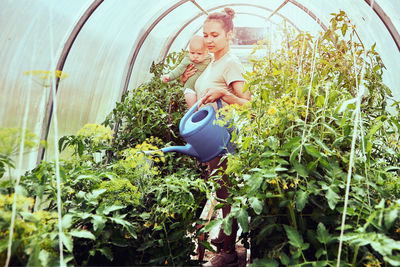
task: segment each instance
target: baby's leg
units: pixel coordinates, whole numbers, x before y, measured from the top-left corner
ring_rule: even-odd
[[[186,88],[184,92],[184,95],[186,103],[188,106],[188,108],[192,107],[196,102],[197,101],[197,97],[195,91],[189,88]]]

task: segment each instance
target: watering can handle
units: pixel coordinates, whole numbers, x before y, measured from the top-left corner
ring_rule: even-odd
[[[218,110],[222,108],[222,104],[221,99],[217,99],[216,103],[217,103]]]
[[[181,120],[180,123],[179,128],[180,132],[183,132],[183,128],[186,123],[186,122],[191,115],[197,110],[198,106],[202,99],[199,99],[187,112]],[[220,109],[222,108],[222,104],[221,99],[217,99],[217,105],[218,109]]]

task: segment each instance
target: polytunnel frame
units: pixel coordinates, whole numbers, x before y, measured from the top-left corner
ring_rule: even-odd
[[[250,4],[246,4],[242,3],[244,4],[235,4],[238,6],[251,6],[266,10],[271,12],[271,14],[267,17],[264,16],[251,13],[243,12],[237,12],[237,14],[247,14],[252,16],[256,16],[264,19],[267,21],[275,14],[288,21],[294,28],[300,32],[301,30],[289,19],[285,16],[277,12],[281,7],[282,6],[278,7],[274,12],[272,9],[264,7],[259,5]],[[168,54],[171,47],[173,43],[182,31],[190,24],[201,16],[201,14],[199,14],[194,17],[186,22],[176,33],[170,40],[166,46],[164,50],[162,59],[164,60]],[[232,4],[226,4],[228,5],[223,5],[210,9],[209,10],[209,11],[213,11],[220,8],[228,6],[232,6]],[[193,32],[196,32],[201,29],[197,29],[197,30]],[[287,2],[288,0],[284,1]]]
[[[375,0],[368,0],[364,0],[370,7],[372,3],[372,8],[373,10],[378,16],[388,30],[390,34],[394,40],[397,47],[400,52],[400,35],[390,18],[384,11],[376,2]]]
[[[190,1],[195,5],[203,12],[205,11],[197,4],[195,0],[180,0],[165,11],[162,12],[152,17],[156,17],[144,33],[137,38],[133,46],[134,48],[130,54],[125,74],[125,81],[121,93],[121,98],[126,92],[128,87],[135,62],[142,46],[150,33],[159,22],[172,11],[183,4]],[[64,46],[57,64],[56,69],[62,71],[66,60],[74,42],[84,25],[93,13],[101,4],[105,0],[94,0],[92,4],[87,9],[78,21],[76,25],[73,29]],[[364,0],[364,2],[370,6],[385,26],[393,39],[399,51],[400,51],[400,35],[390,18],[378,4],[373,0]],[[45,116],[43,122],[41,136],[41,140],[47,140],[48,137],[53,109],[53,97],[50,95],[47,103]],[[289,2],[301,9],[324,28],[321,24],[322,23],[318,17],[303,5],[294,0],[286,0],[277,8],[279,9]],[[38,153],[37,162],[38,164],[43,159],[45,151],[45,146],[40,145]],[[58,92],[59,78],[56,79],[55,89],[56,93]],[[233,6],[237,5],[235,2],[230,4],[226,4],[225,6]],[[114,128],[114,133],[118,128],[118,124]],[[252,4],[245,3],[246,7]]]
[[[62,71],[69,53],[78,35],[87,21],[94,12],[100,5],[104,0],[94,0],[90,6],[86,10],[78,21],[75,26],[72,30],[63,48],[56,66],[56,70]],[[53,113],[53,102],[54,104],[53,94],[49,94],[49,96],[46,108],[45,116],[43,120],[42,130],[41,135],[41,140],[47,140],[49,132],[51,122],[51,118]],[[44,157],[45,151],[45,147],[42,145],[40,145],[37,158],[37,165]],[[60,79],[57,75],[55,78],[55,93],[57,94]]]

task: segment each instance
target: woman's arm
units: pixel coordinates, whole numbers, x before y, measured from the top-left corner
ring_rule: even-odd
[[[233,93],[223,88],[211,88],[207,89],[202,100],[199,104],[200,107],[200,105],[214,102],[218,99],[220,98],[225,102],[229,104],[237,104],[242,105],[250,101],[251,101],[251,95],[249,90],[246,90],[244,93],[243,90],[245,83],[244,81],[236,81],[231,83],[231,84],[233,88]]]

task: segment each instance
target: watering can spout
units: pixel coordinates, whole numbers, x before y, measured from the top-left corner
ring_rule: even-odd
[[[172,146],[160,149],[164,153],[173,152],[177,152],[185,154],[191,156],[197,157],[199,156],[197,152],[194,149],[192,145],[188,144],[184,145],[186,146]]]

